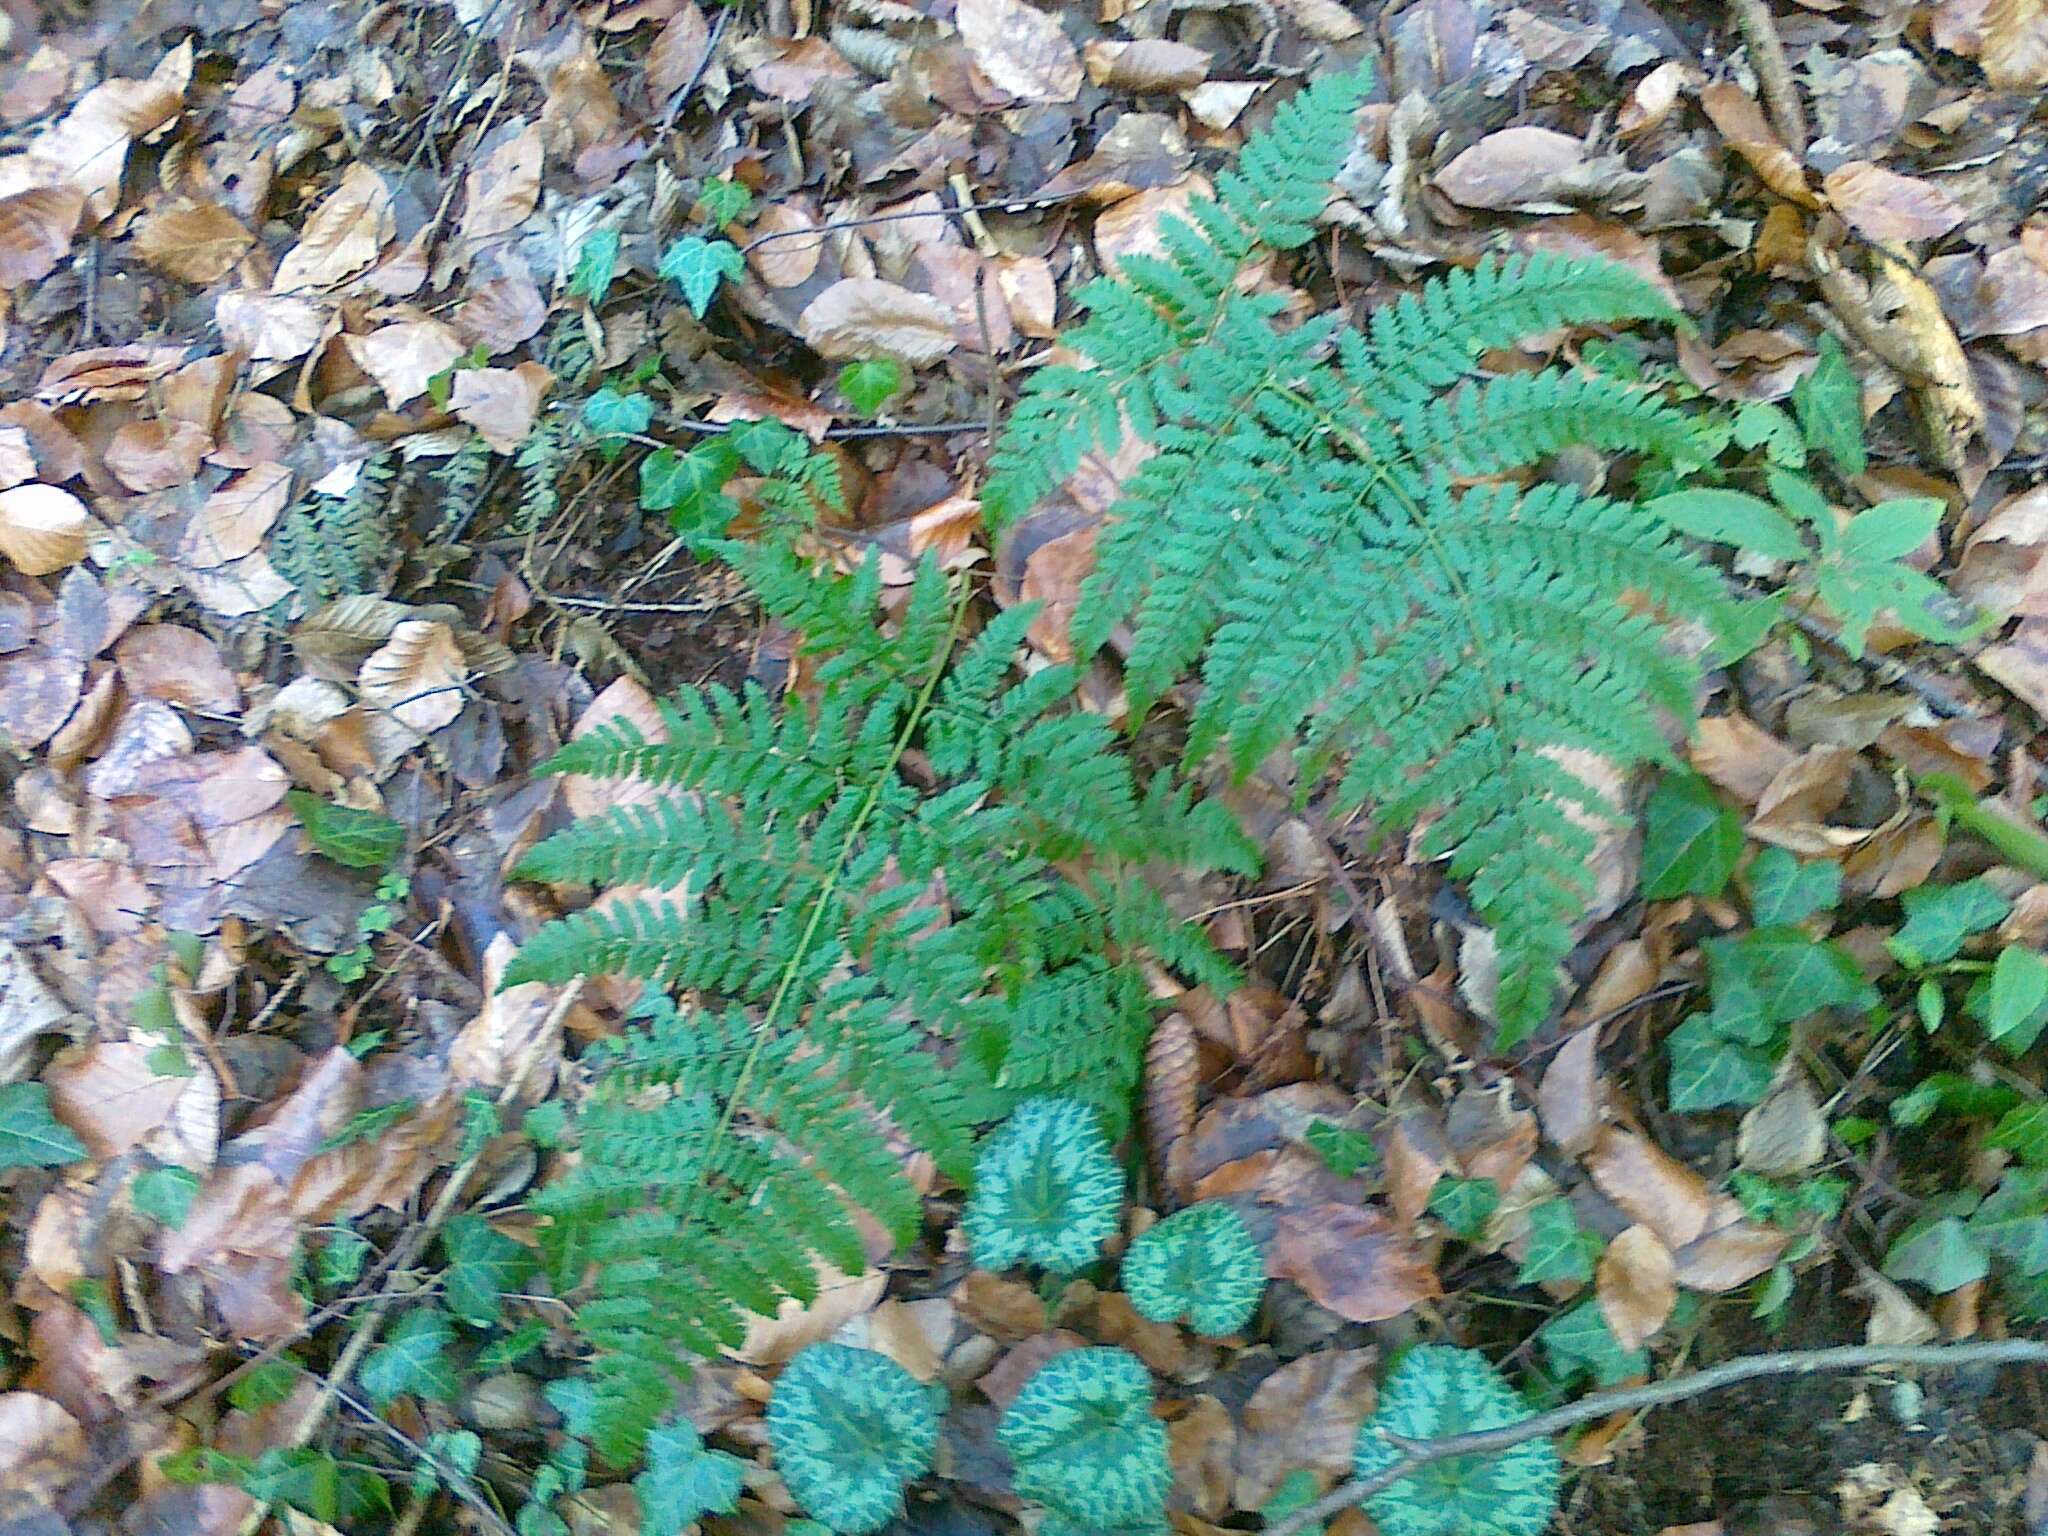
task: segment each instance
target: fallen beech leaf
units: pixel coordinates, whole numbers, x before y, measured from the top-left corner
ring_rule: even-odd
[[[929,362],[951,351],[955,345],[954,318],[950,310],[935,299],[882,280],[861,278],[840,280],[813,299],[798,318],[797,333],[822,356],[833,361],[889,356],[914,364]]]
[[[241,706],[240,686],[223,662],[215,643],[196,630],[173,624],[151,624],[134,627],[121,637],[113,652],[129,696],[140,699],[156,699],[188,709],[231,715]]]
[[[813,1260],[820,1281],[816,1298],[807,1307],[788,1297],[780,1303],[775,1318],[749,1317],[746,1337],[734,1355],[749,1364],[770,1365],[783,1364],[808,1345],[828,1339],[849,1321],[872,1311],[881,1299],[888,1278],[881,1269],[870,1269],[858,1276],[846,1276],[819,1260]]]
[[[468,670],[452,630],[446,623],[409,619],[394,626],[388,640],[364,661],[357,679],[363,698],[422,735],[450,724],[462,712]]]
[[[61,120],[44,131],[30,144],[21,172],[42,185],[70,184],[82,190],[94,219],[108,219],[118,204],[130,144],[178,117],[196,56],[190,39],[164,56],[148,79],[111,78],[88,90]]]
[[[1341,42],[1356,36],[1365,30],[1365,24],[1338,0],[1280,0],[1280,7],[1310,36],[1321,42]]]
[[[1733,82],[1719,82],[1705,87],[1700,94],[1700,104],[1730,147],[1746,161],[1770,190],[1803,207],[1816,208],[1819,203],[1807,186],[1804,171],[1796,156],[1776,137],[1756,100]]]
[[[240,617],[269,610],[298,590],[277,571],[264,552],[260,550],[212,568],[190,567],[183,572],[185,585],[195,598],[214,613],[224,617]]]
[[[1263,1505],[1295,1469],[1305,1468],[1334,1484],[1350,1473],[1358,1429],[1377,1404],[1377,1349],[1321,1349],[1285,1364],[1261,1382],[1244,1406],[1237,1448],[1235,1498],[1238,1508],[1255,1509]]]
[[[162,418],[127,423],[114,434],[102,457],[107,468],[131,491],[145,493],[189,484],[196,475],[203,456],[212,446],[212,434],[187,422]]]
[[[321,338],[330,323],[327,314],[315,303],[298,297],[234,291],[222,295],[216,304],[215,319],[225,341],[253,361],[289,361],[306,355]]]
[[[994,267],[996,282],[1008,308],[1012,323],[1020,334],[1037,339],[1047,339],[1056,335],[1057,292],[1049,264],[1041,257],[1008,257],[999,260]]]
[[[660,743],[668,741],[667,725],[657,701],[647,688],[630,676],[621,676],[608,685],[586,708],[570,730],[571,741],[616,722],[630,723],[647,742]],[[616,806],[651,803],[669,794],[662,786],[642,780],[601,779],[585,775],[567,775],[563,780],[563,802],[571,817],[581,819]]]
[[[1674,1274],[1679,1285],[1690,1290],[1721,1293],[1737,1288],[1773,1267],[1789,1243],[1790,1234],[1743,1219],[1704,1234],[1674,1253]]]
[[[1076,98],[1083,80],[1082,64],[1056,17],[1019,0],[961,0],[956,12],[956,21],[972,62],[995,89],[1025,102],[1069,102]]]
[[[1762,1101],[1748,1110],[1740,1121],[1737,1142],[1738,1163],[1744,1169],[1771,1177],[1795,1177],[1814,1167],[1827,1152],[1827,1123],[1814,1089],[1804,1073],[1794,1070],[1779,1080]]]
[[[179,547],[180,564],[210,570],[254,553],[290,500],[292,473],[281,464],[270,463],[254,466],[210,495],[188,525]]]
[[[1633,138],[1658,126],[1668,116],[1684,87],[1699,81],[1699,73],[1690,66],[1673,60],[1668,60],[1653,69],[1639,81],[1618,115],[1616,129],[1622,138]]]
[[[1743,715],[1732,713],[1701,719],[1689,756],[1693,766],[1704,776],[1748,805],[1755,806],[1778,776],[1795,760],[1795,752]]]
[[[545,157],[541,131],[537,124],[527,124],[501,144],[480,164],[470,171],[465,183],[465,210],[459,232],[459,259],[454,265],[465,265],[494,246],[505,242],[532,214],[538,202]]]
[[[455,373],[449,402],[454,415],[475,428],[493,450],[510,454],[530,433],[542,400],[554,377],[548,369],[537,363],[525,360],[513,368],[464,369]]]
[[[1262,87],[1259,82],[1243,81],[1206,82],[1182,93],[1182,98],[1192,116],[1206,127],[1218,132],[1228,129],[1235,123]]]
[[[1598,1070],[1598,1027],[1585,1026],[1569,1037],[1557,1052],[1539,1084],[1538,1101],[1544,1132],[1559,1149],[1572,1157],[1582,1154],[1596,1142],[1603,1120],[1603,1083]]]
[[[449,1050],[449,1071],[458,1084],[486,1089],[503,1100],[503,1091],[517,1084],[526,1103],[539,1102],[553,1087],[562,1058],[565,1010],[557,1007],[562,988],[534,981],[503,988],[502,976],[518,946],[509,934],[498,933],[484,954],[485,1000],[479,1014],[459,1031]]]
[[[121,1041],[103,1041],[60,1056],[44,1071],[52,1108],[96,1158],[109,1158],[153,1140],[161,1128],[170,1131],[173,1142],[202,1166],[210,1165],[218,1141],[220,1090],[208,1066],[186,1059],[190,1070],[160,1074],[154,1058],[165,1042],[142,1036]],[[183,1126],[168,1125],[175,1120],[190,1123]]]
[[[1673,1251],[1699,1236],[1706,1228],[1713,1204],[1706,1183],[1699,1175],[1638,1134],[1610,1125],[1604,1129],[1584,1163],[1596,1186],[1636,1222],[1648,1227]]]
[[[141,399],[153,384],[175,371],[185,360],[186,349],[181,346],[130,345],[84,349],[59,358],[45,368],[37,387],[37,398],[51,403],[70,404],[104,400],[122,401]]]
[[[773,288],[791,288],[809,281],[819,265],[824,245],[824,236],[805,237],[795,232],[814,228],[817,221],[806,204],[798,199],[772,205],[764,210],[751,229],[752,242],[779,235],[749,252],[746,259],[763,282]]]
[[[1647,1225],[1634,1225],[1616,1236],[1601,1256],[1596,1275],[1596,1298],[1612,1334],[1625,1350],[1637,1349],[1658,1332],[1674,1307],[1677,1293],[1673,1254]]]
[[[215,203],[184,200],[161,207],[143,221],[137,233],[136,251],[147,264],[177,279],[204,286],[223,279],[255,241],[253,235],[226,209]]]
[[[498,277],[476,286],[455,312],[452,323],[466,339],[483,345],[492,356],[507,351],[537,334],[547,319],[547,302],[531,279],[523,276]]]
[[[1211,61],[1207,50],[1162,38],[1122,42],[1106,40],[1091,41],[1082,52],[1088,78],[1097,84],[1140,93],[1189,90],[1205,81]]]
[[[50,1398],[26,1390],[0,1393],[0,1483],[18,1498],[44,1505],[86,1471],[88,1449],[85,1431],[72,1415]],[[40,1525],[53,1531],[64,1525],[52,1511],[43,1522],[27,1511],[15,1510],[24,1530]]]
[[[1974,295],[1972,335],[2012,335],[2048,326],[2048,252],[2037,257],[2021,244],[2012,245],[1988,258]]]
[[[696,0],[688,1],[669,19],[648,50],[646,61],[646,75],[650,99],[658,106],[663,106],[695,76],[709,48],[709,25]]]
[[[1280,1212],[1267,1262],[1271,1275],[1296,1281],[1319,1305],[1348,1320],[1363,1323],[1394,1317],[1442,1293],[1435,1271],[1419,1249],[1378,1209],[1332,1204],[1286,1208]]]
[[[426,392],[431,378],[449,368],[467,350],[453,328],[439,320],[426,319],[389,324],[367,335],[343,337],[343,343],[359,367],[376,382],[395,411]]]
[[[1235,1426],[1228,1411],[1216,1397],[1197,1393],[1169,1424],[1169,1459],[1174,1481],[1174,1508],[1185,1510],[1201,1521],[1221,1520],[1230,1510],[1236,1442]]]
[[[84,503],[71,493],[50,485],[30,482],[0,492],[0,553],[18,570],[28,576],[42,576],[72,566],[84,557],[92,519]]]
[[[1556,186],[1586,162],[1586,147],[1580,140],[1554,130],[1532,126],[1517,126],[1494,132],[1463,150],[1433,178],[1438,189],[1464,207],[1500,211],[1551,197]]]
[[[331,287],[357,274],[372,264],[394,229],[391,192],[380,175],[362,161],[352,161],[337,187],[306,221],[297,244],[280,260],[271,291],[280,295]]]
[[[35,478],[38,470],[31,439],[23,426],[0,426],[0,489],[10,488]]]
[[[31,188],[0,199],[0,290],[46,278],[67,253],[85,203],[85,193],[73,186],[48,186]]]
[[[1987,0],[1982,17],[1982,44],[1977,58],[1990,84],[2001,90],[2037,89],[2048,85],[2048,0]]]
[[[1948,232],[1964,220],[1967,211],[1932,182],[1896,173],[1867,161],[1849,161],[1824,176],[1823,189],[1829,202],[1850,226],[1867,238],[1878,241],[1932,239]]]

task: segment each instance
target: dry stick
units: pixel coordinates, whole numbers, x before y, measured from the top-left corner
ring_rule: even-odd
[[[2048,1365],[2048,1341],[2008,1340],[1923,1346],[1849,1346],[1751,1355],[1657,1383],[1596,1393],[1550,1411],[1495,1428],[1421,1441],[1389,1437],[1404,1454],[1399,1462],[1368,1478],[1354,1479],[1267,1528],[1264,1536],[1293,1536],[1387,1488],[1425,1466],[1454,1457],[1491,1454],[1610,1415],[1677,1403],[1753,1379],[1852,1371],[1887,1366],[1913,1366],[1935,1371],[1978,1365],[2015,1364]]]
[[[1803,159],[1809,143],[1809,133],[1787,56],[1766,0],[1729,0],[1729,7],[1746,42],[1770,120],[1780,138],[1795,157]]]
[[[347,1385],[361,1360],[374,1343],[398,1297],[394,1295],[381,1300],[366,1310],[337,1360],[323,1378],[319,1392],[300,1419],[282,1449],[293,1450],[304,1446],[323,1422],[339,1391]],[[409,1266],[452,1215],[480,1163],[484,1148],[480,1147],[455,1169],[423,1222],[410,1232],[386,1272],[395,1273]],[[539,1033],[544,1037],[558,1026],[580,995],[584,981],[579,977],[566,985],[542,1023]],[[254,1536],[272,1509],[274,1501],[264,1500],[256,1504],[239,1528],[237,1536]],[[523,1073],[506,1084],[495,1102],[501,1107],[510,1102],[524,1082]]]

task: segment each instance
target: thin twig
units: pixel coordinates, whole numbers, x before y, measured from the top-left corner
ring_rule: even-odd
[[[700,83],[717,51],[735,8],[728,6],[720,9],[711,28],[704,50],[690,76],[668,102],[656,134],[665,134]]]
[[[2048,1342],[2021,1339],[1926,1346],[1849,1346],[1751,1355],[1657,1383],[1596,1393],[1550,1411],[1495,1428],[1423,1441],[1392,1440],[1403,1453],[1399,1461],[1371,1477],[1354,1479],[1267,1528],[1264,1536],[1293,1536],[1382,1491],[1426,1466],[1452,1457],[1493,1454],[1600,1418],[1684,1401],[1753,1379],[1854,1371],[1889,1366],[1910,1366],[1943,1371],[1975,1365],[2020,1364],[2048,1365]]]
[[[1809,144],[1809,133],[1796,86],[1792,78],[1789,61],[1768,6],[1768,0],[1729,0],[1729,7],[1744,38],[1771,123],[1785,145],[1796,158],[1803,159]]]

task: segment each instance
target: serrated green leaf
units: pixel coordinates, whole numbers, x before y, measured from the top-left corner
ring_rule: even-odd
[[[1526,1255],[1518,1272],[1518,1281],[1523,1284],[1560,1283],[1580,1283],[1593,1278],[1593,1258],[1589,1236],[1581,1231],[1569,1199],[1555,1198],[1535,1204],[1528,1212],[1530,1226]]]
[[[19,1082],[0,1085],[0,1169],[27,1167],[51,1168],[68,1165],[86,1158],[87,1149],[75,1134],[53,1117],[47,1088],[41,1082]]]
[[[1748,869],[1752,915],[1758,926],[1793,925],[1820,911],[1832,909],[1840,898],[1841,866],[1827,861],[1803,862],[1786,849],[1775,847],[1765,849]]]
[[[406,834],[402,824],[382,813],[338,805],[303,790],[290,790],[285,796],[288,807],[301,821],[315,852],[351,868],[387,868],[404,848]]]
[[[548,1334],[547,1324],[535,1319],[530,1319],[503,1337],[492,1341],[478,1355],[477,1370],[480,1375],[491,1375],[508,1369],[545,1342]]]
[[[1819,346],[1819,363],[1793,386],[1793,405],[1808,446],[1826,454],[1845,475],[1859,475],[1867,468],[1860,384],[1839,342],[1830,334],[1822,333]]]
[[[902,365],[892,358],[875,358],[849,362],[840,370],[838,382],[841,392],[856,411],[871,416],[877,413],[888,400],[904,388],[907,381]]]
[[[1807,455],[1807,446],[1795,421],[1775,405],[1758,401],[1745,401],[1736,405],[1731,436],[1737,445],[1747,449],[1765,447],[1770,464],[1790,468],[1803,468]]]
[[[520,1242],[495,1230],[483,1217],[469,1212],[450,1221],[441,1238],[448,1263],[443,1293],[448,1308],[461,1320],[480,1327],[496,1322],[501,1314],[504,1293],[517,1291],[536,1266],[533,1254]]]
[[[1914,1224],[1891,1245],[1883,1264],[1883,1273],[1893,1280],[1914,1282],[1937,1294],[1945,1294],[1985,1277],[1989,1270],[1988,1254],[1979,1238],[1956,1216],[1943,1216]]]
[[[2010,912],[2010,903],[1983,880],[1975,879],[1950,886],[1923,886],[1906,892],[1901,900],[1908,919],[1887,943],[1887,948],[1905,965],[1917,968],[1952,959],[1968,937],[1998,926]]]
[[[365,1356],[357,1377],[364,1390],[380,1408],[403,1394],[444,1401],[454,1396],[458,1386],[455,1371],[445,1352],[455,1336],[453,1325],[447,1314],[434,1307],[421,1307],[405,1313],[391,1329],[384,1343]]]
[[[659,275],[676,283],[694,313],[702,319],[723,281],[744,271],[744,260],[737,248],[727,241],[691,235],[683,237],[670,246],[659,264]]]
[[[1658,786],[1645,809],[1641,880],[1642,894],[1651,899],[1669,899],[1688,894],[1718,897],[1733,872],[1743,844],[1740,818],[1722,803],[1712,786],[1699,774],[1670,774]]]
[[[642,1506],[642,1536],[677,1536],[707,1513],[729,1513],[737,1507],[746,1462],[726,1452],[706,1448],[696,1428],[680,1418],[657,1426],[648,1435],[645,1468],[633,1481]]]
[[[1768,502],[1739,491],[1702,488],[1681,491],[1646,502],[1646,509],[1688,535],[1725,544],[1772,559],[1802,561],[1812,553],[1792,522]]]
[[[423,1448],[427,1454],[415,1469],[409,1485],[415,1494],[424,1496],[440,1486],[451,1471],[464,1477],[473,1473],[480,1461],[482,1442],[480,1437],[472,1430],[435,1431],[428,1436]]]
[[[1937,530],[1947,505],[1938,498],[1906,498],[1881,503],[1856,514],[1842,532],[1842,550],[1845,557],[1864,562],[1897,561],[1920,547]]]

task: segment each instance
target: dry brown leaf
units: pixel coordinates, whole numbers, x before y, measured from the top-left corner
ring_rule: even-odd
[[[1668,1318],[1678,1296],[1672,1252],[1649,1226],[1638,1224],[1623,1231],[1610,1242],[1601,1257],[1596,1274],[1596,1296],[1603,1318],[1624,1350],[1638,1349],[1657,1333]]]
[[[815,1259],[819,1283],[817,1297],[808,1307],[785,1297],[775,1318],[750,1317],[746,1337],[734,1356],[752,1365],[782,1365],[805,1347],[828,1339],[852,1319],[872,1311],[881,1299],[888,1278],[881,1269],[870,1269],[858,1276],[848,1276]]]
[[[709,25],[696,0],[687,0],[665,25],[649,49],[646,61],[647,82],[650,98],[658,105],[664,105],[696,75],[709,47]]]
[[[261,550],[213,568],[188,567],[182,574],[186,587],[197,600],[214,613],[224,617],[240,617],[269,610],[297,591],[274,567],[265,553]]]
[[[1072,1349],[1089,1347],[1093,1341],[1071,1330],[1061,1328],[1037,1334],[1020,1342],[977,1380],[976,1385],[997,1409],[1006,1409],[1030,1378],[1050,1360]]]
[[[1083,69],[1075,49],[1056,16],[1018,0],[960,0],[955,17],[972,62],[986,80],[999,91],[1026,103],[1067,102],[1076,98],[1083,80]]]
[[[148,79],[110,78],[86,92],[60,121],[43,131],[22,155],[0,163],[0,193],[13,193],[31,186],[71,185],[82,191],[94,220],[108,219],[117,206],[131,142],[154,132],[179,115],[196,56],[190,39],[164,56]]]
[[[139,344],[85,349],[67,354],[48,364],[37,384],[38,399],[57,404],[72,404],[103,400],[121,401],[141,399],[153,385],[176,370],[185,360],[186,348],[176,345],[156,346]]]
[[[571,730],[571,741],[615,722],[630,723],[648,742],[659,743],[668,741],[668,726],[658,703],[646,687],[630,676],[619,676],[588,705]],[[668,794],[660,785],[642,780],[622,780],[570,774],[563,779],[563,803],[571,816],[581,819],[618,806],[649,803]]]
[[[303,356],[315,346],[334,322],[317,304],[300,297],[235,291],[223,294],[216,303],[215,320],[226,343],[253,361],[289,361]]]
[[[962,1318],[979,1331],[1009,1343],[1041,1334],[1048,1322],[1046,1303],[1030,1285],[986,1271],[970,1270],[952,1296]]]
[[[377,383],[394,411],[426,393],[430,379],[449,368],[467,349],[452,327],[438,320],[423,319],[394,323],[364,336],[344,336],[343,343],[358,366]]]
[[[1632,138],[1649,131],[1662,123],[1676,104],[1682,89],[1699,81],[1698,71],[1689,65],[1673,60],[1668,60],[1653,69],[1639,81],[1618,115],[1616,126],[1618,134],[1624,138]]]
[[[1220,81],[1204,83],[1182,93],[1182,98],[1192,116],[1206,127],[1219,133],[1232,127],[1262,88],[1261,83],[1248,81]]]
[[[59,1056],[43,1072],[54,1113],[79,1136],[94,1158],[110,1158],[149,1142],[153,1151],[175,1150],[183,1154],[167,1160],[203,1168],[211,1164],[218,1142],[220,1089],[209,1066],[187,1056],[188,1070],[160,1074],[151,1063],[155,1052],[167,1042],[140,1036],[120,1041],[104,1041]]]
[[[1363,1323],[1394,1317],[1442,1293],[1435,1270],[1418,1247],[1378,1208],[1325,1204],[1282,1209],[1268,1256],[1269,1274],[1296,1281],[1315,1302],[1347,1320]]]
[[[93,521],[83,502],[69,492],[48,484],[30,483],[0,491],[0,553],[18,570],[28,576],[42,576],[70,567],[83,559]]]
[[[1049,264],[1042,257],[1007,257],[997,260],[993,269],[997,285],[1004,298],[1012,323],[1020,334],[1036,339],[1048,339],[1056,334],[1057,291]]]
[[[363,662],[357,680],[363,698],[422,736],[449,724],[461,713],[466,697],[467,669],[460,646],[449,626],[442,622],[413,619],[398,623],[391,631],[389,639]]]
[[[880,279],[852,278],[833,283],[806,306],[797,320],[798,335],[822,356],[833,361],[891,356],[913,365],[929,362],[950,352],[956,344],[953,312],[936,299]]]
[[[1780,1079],[1761,1102],[1747,1110],[1740,1120],[1737,1143],[1738,1162],[1744,1169],[1771,1177],[1795,1177],[1814,1167],[1827,1152],[1827,1123],[1816,1094],[1805,1074],[1795,1069]]]
[[[554,378],[550,371],[537,362],[523,361],[513,368],[463,369],[454,375],[449,404],[455,416],[475,428],[494,451],[510,454],[530,433],[544,397]]]
[[[1544,1133],[1567,1155],[1577,1156],[1588,1150],[1596,1141],[1604,1119],[1604,1093],[1598,1067],[1598,1027],[1583,1027],[1565,1041],[1544,1073],[1537,1095]]]
[[[0,1484],[22,1499],[45,1505],[84,1472],[88,1458],[86,1434],[77,1419],[50,1398],[27,1391],[0,1392]],[[53,1509],[43,1527],[52,1530],[64,1528]],[[38,1522],[22,1510],[23,1529],[33,1528]]]
[[[1365,23],[1352,13],[1352,9],[1336,0],[1279,0],[1280,7],[1310,36],[1321,42],[1332,43],[1348,40],[1365,30]]]
[[[254,236],[226,209],[215,203],[184,199],[159,207],[140,224],[135,249],[147,264],[181,281],[204,286],[224,278],[254,243]]]
[[[1987,0],[1982,17],[1982,41],[1977,58],[1989,83],[2001,90],[2038,89],[2048,85],[2048,0]]]
[[[509,934],[498,933],[484,954],[485,1001],[478,1015],[459,1031],[449,1050],[449,1072],[458,1084],[488,1090],[503,1103],[505,1090],[516,1085],[524,1102],[537,1102],[552,1089],[562,1059],[566,1010],[560,1004],[562,988],[535,981],[504,988],[501,978],[518,947]]]
[[[1229,1412],[1214,1396],[1197,1393],[1169,1424],[1169,1459],[1174,1477],[1168,1508],[1208,1521],[1220,1520],[1230,1512],[1237,1433]]]
[[[1159,38],[1130,41],[1095,40],[1087,44],[1082,53],[1088,78],[1098,85],[1140,93],[1190,90],[1206,80],[1211,61],[1208,51],[1189,44]]]
[[[34,187],[0,199],[0,291],[47,277],[69,252],[72,238],[85,205],[85,193],[73,186]]]
[[[1176,1166],[1175,1149],[1192,1132],[1196,1118],[1199,1088],[1199,1051],[1194,1031],[1185,1016],[1177,1012],[1169,1015],[1156,1026],[1147,1047],[1143,1095],[1143,1120],[1147,1147],[1156,1173],[1177,1189],[1181,1181],[1174,1176]]]
[[[1796,156],[1777,138],[1757,101],[1734,82],[1719,82],[1706,86],[1700,93],[1700,104],[1730,147],[1748,163],[1768,189],[1806,208],[1818,207],[1818,201],[1806,185],[1805,173]]]
[[[1236,1504],[1245,1510],[1261,1507],[1294,1470],[1303,1468],[1334,1483],[1350,1473],[1358,1428],[1376,1407],[1377,1349],[1320,1349],[1285,1364],[1261,1382],[1244,1406],[1237,1447]]]
[[[807,237],[797,232],[815,228],[817,222],[806,202],[794,199],[768,206],[752,226],[747,260],[761,280],[771,288],[792,288],[809,281],[819,265],[824,245],[824,236]]]
[[[179,558],[182,565],[206,571],[253,554],[291,499],[292,473],[280,463],[259,464],[216,490],[193,517],[179,546]]]
[[[298,243],[280,260],[272,285],[272,293],[282,295],[336,286],[370,266],[394,230],[391,191],[379,174],[362,161],[352,161],[344,172],[339,185],[304,223]]]
[[[1793,750],[1741,714],[1733,712],[1700,720],[1689,756],[1693,766],[1705,777],[1749,806],[1755,806],[1781,772],[1796,759]]]
[[[22,426],[0,426],[0,489],[7,489],[35,478],[38,472],[37,463],[30,436]]]
[[[1948,232],[1964,220],[1967,211],[1932,182],[1894,172],[1867,161],[1850,161],[1825,174],[1822,187],[1829,202],[1850,226],[1867,238],[1878,241],[1932,239]]]
[[[1735,1289],[1771,1269],[1789,1244],[1790,1234],[1740,1218],[1723,1227],[1706,1233],[1673,1254],[1677,1283],[1687,1289],[1719,1294]]]
[[[2010,336],[2048,326],[2048,250],[2036,255],[2023,244],[2015,244],[1987,258],[1981,280],[1971,295],[1973,314],[1969,334]]]
[[[1554,130],[1532,126],[1517,126],[1494,132],[1463,150],[1433,178],[1438,189],[1464,207],[1500,211],[1527,203],[1550,200],[1556,187],[1586,163],[1586,147],[1580,140]]]
[[[455,327],[467,340],[483,345],[492,356],[507,351],[538,334],[547,317],[547,302],[530,278],[518,275],[495,278],[474,287],[452,317]]]
[[[104,451],[103,463],[129,490],[145,493],[189,484],[197,474],[203,456],[213,445],[211,433],[190,423],[164,418],[126,423],[118,429]]]
[[[465,183],[465,210],[459,232],[457,259],[443,263],[436,280],[444,283],[451,267],[464,266],[489,249],[506,241],[532,214],[538,203],[545,153],[539,125],[526,123],[470,172]]]
[[[1869,835],[1867,829],[1829,826],[1826,818],[1844,802],[1858,754],[1851,747],[1815,746],[1782,768],[1762,794],[1746,830],[1753,837],[1808,856],[1828,856],[1861,842]]]
[[[240,689],[212,641],[195,630],[167,623],[136,626],[121,637],[114,652],[127,691],[134,698],[154,698],[189,709],[231,716],[241,705]]]
[[[1706,1182],[1690,1168],[1674,1159],[1641,1135],[1610,1124],[1602,1132],[1584,1162],[1597,1187],[1634,1221],[1648,1227],[1674,1252],[1705,1232],[1713,1204]]]

